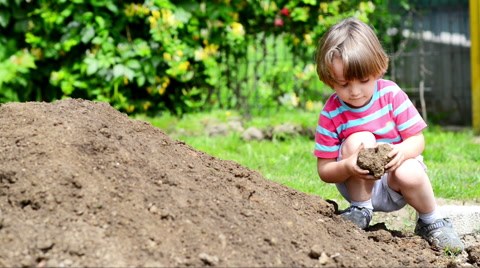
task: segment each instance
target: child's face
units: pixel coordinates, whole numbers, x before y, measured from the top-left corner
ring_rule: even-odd
[[[343,68],[343,63],[341,59],[337,57],[334,57],[333,62],[333,76],[336,81],[334,85],[334,89],[341,100],[351,107],[355,108],[359,108],[364,106],[369,103],[375,90],[375,86],[377,78],[373,76],[371,76],[361,81],[359,80],[346,81],[344,77]]]

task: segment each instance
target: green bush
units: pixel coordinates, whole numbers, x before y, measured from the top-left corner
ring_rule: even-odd
[[[117,109],[130,113],[155,113],[159,111],[168,111],[177,114],[218,107],[225,108],[237,108],[252,102],[260,102],[279,104],[278,99],[285,94],[294,94],[316,77],[307,63],[311,65],[316,41],[331,24],[346,16],[356,16],[383,29],[394,21],[393,17],[383,16],[387,12],[386,1],[344,0],[321,2],[314,0],[217,0],[213,1],[167,0],[126,1],[102,0],[60,0],[14,1],[0,0],[0,101],[49,101],[69,97],[109,102]],[[279,37],[290,54],[300,55],[304,60],[284,66],[264,66],[267,71],[259,74],[264,98],[254,99],[247,93],[252,90],[246,83],[237,89],[233,88],[230,79],[240,79],[249,76],[248,72],[241,74],[235,68],[244,63],[252,51],[257,51],[261,41],[270,36]]]

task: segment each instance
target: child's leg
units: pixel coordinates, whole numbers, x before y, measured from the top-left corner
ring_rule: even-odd
[[[343,211],[341,215],[344,219],[352,222],[362,229],[367,228],[372,218],[373,210],[373,205],[371,197],[373,188],[375,183],[375,180],[370,181],[361,179],[360,178],[350,177],[342,184],[347,190],[350,203],[350,207]],[[376,143],[375,137],[370,132],[359,132],[349,136],[342,144],[341,149],[341,158],[345,158],[350,156],[356,152],[361,144],[363,143],[366,148],[371,147],[375,147]]]
[[[344,182],[347,188],[350,199],[355,202],[360,202],[370,200],[373,187],[375,180],[370,181],[353,177],[351,177]],[[371,148],[376,147],[376,142],[375,138],[373,134],[369,132],[358,132],[351,135],[343,142],[341,150],[342,158],[346,158],[355,153],[359,146],[363,143],[366,148]]]
[[[431,184],[427,174],[425,173],[424,169],[416,159],[408,159],[399,167],[395,171],[390,174],[388,182],[391,189],[402,194],[408,204],[410,204],[418,213],[425,214],[433,212],[436,208],[436,202]]]
[[[416,160],[412,159],[408,159],[389,176],[388,184],[393,190],[401,193],[408,204],[410,204],[419,214],[419,219],[415,228],[415,232],[422,236],[434,247],[440,249],[447,250],[453,253],[457,253],[463,250],[464,246],[461,240],[453,228],[453,226],[449,219],[440,217],[436,211],[436,203],[432,187],[428,177],[420,163]]]

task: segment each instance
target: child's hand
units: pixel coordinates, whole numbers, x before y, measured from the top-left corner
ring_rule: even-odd
[[[377,178],[370,174],[370,172],[371,171],[360,168],[357,164],[358,154],[359,154],[360,150],[364,148],[364,144],[362,143],[357,149],[355,153],[348,158],[348,165],[350,172],[352,176],[353,177],[366,180],[376,180],[381,178]]]
[[[391,148],[392,146],[392,150],[388,155],[389,157],[393,157],[393,158],[385,167],[385,172],[389,173],[394,171],[404,162],[405,158],[405,156],[402,151],[399,150],[397,146],[390,144]]]

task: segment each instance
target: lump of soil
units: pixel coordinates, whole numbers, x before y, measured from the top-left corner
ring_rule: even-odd
[[[446,257],[439,256],[423,243],[407,242],[402,239],[373,241],[365,232],[352,229],[351,223],[346,222],[334,213],[333,206],[317,195],[304,193],[264,178],[260,173],[232,161],[222,160],[195,149],[181,141],[171,139],[160,129],[140,120],[134,120],[116,110],[107,103],[72,99],[66,99],[50,103],[33,102],[1,104],[0,112],[0,267],[199,267],[208,266],[231,267],[314,267],[322,265],[330,267],[445,267]]]
[[[358,155],[357,161],[357,165],[361,168],[370,171],[370,174],[377,178],[381,177],[385,172],[385,165],[390,162],[393,158],[388,157],[388,153],[393,149],[387,144],[382,144],[375,148],[365,148],[361,150]]]

